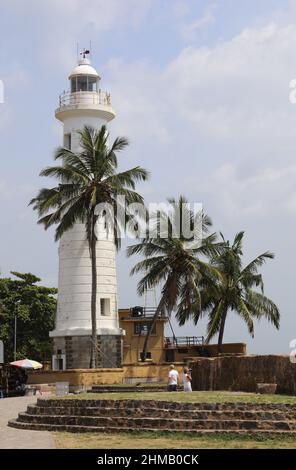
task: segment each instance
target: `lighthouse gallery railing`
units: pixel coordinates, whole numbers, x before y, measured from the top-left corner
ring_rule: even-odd
[[[97,92],[84,91],[74,92],[66,92],[62,93],[59,97],[59,107],[73,106],[81,104],[91,104],[98,105],[111,106],[111,94],[105,91],[100,90]]]

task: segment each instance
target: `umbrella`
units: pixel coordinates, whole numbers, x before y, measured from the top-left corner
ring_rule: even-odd
[[[10,363],[10,365],[17,367],[19,367],[25,369],[40,369],[44,366],[43,365],[36,361],[28,359],[25,359],[16,361]]]

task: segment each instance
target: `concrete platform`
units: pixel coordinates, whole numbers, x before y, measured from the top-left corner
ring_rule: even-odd
[[[54,448],[54,442],[50,432],[44,432],[28,430],[21,430],[7,426],[8,421],[17,417],[19,412],[22,412],[26,410],[28,405],[34,405],[38,401],[36,396],[26,396],[24,397],[17,397],[0,399],[0,449],[50,449]]]

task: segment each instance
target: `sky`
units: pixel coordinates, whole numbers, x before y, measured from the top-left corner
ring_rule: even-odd
[[[256,324],[254,340],[248,335],[246,327],[234,312],[230,314],[226,323],[225,342],[246,342],[250,353],[290,354],[289,344],[296,336],[296,318],[294,302],[295,276],[296,186],[296,105],[289,101],[289,83],[296,75],[296,0],[65,0],[0,0],[0,78],[4,85],[4,102],[0,104],[0,270],[3,277],[11,271],[32,272],[40,277],[46,285],[57,286],[58,262],[57,245],[53,240],[53,231],[46,232],[36,224],[36,215],[27,204],[45,182],[38,176],[41,169],[51,164],[54,150],[62,141],[62,128],[54,116],[59,94],[68,87],[67,78],[76,61],[77,42],[80,48],[92,46],[92,62],[102,78],[102,88],[109,90],[117,117],[110,125],[111,138],[120,135],[127,135],[132,143],[121,159],[124,168],[140,165],[151,171],[150,181],[137,186],[148,202],[165,201],[167,197],[185,194],[189,201],[201,203],[214,222],[213,229],[231,240],[238,231],[245,230],[245,263],[266,250],[273,251],[277,257],[263,268],[266,294],[278,304],[281,314],[281,329],[277,331],[265,321]],[[119,308],[142,304],[136,293],[137,278],[128,277],[135,260],[126,259],[124,247],[118,256]],[[204,321],[195,326],[189,323],[180,329],[173,321],[174,332],[180,336],[205,334],[206,325]],[[153,292],[147,294],[146,305],[155,306],[155,296]]]

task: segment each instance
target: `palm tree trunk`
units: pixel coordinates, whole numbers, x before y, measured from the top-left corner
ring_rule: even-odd
[[[154,327],[156,323],[156,321],[164,306],[164,297],[162,297],[156,310],[153,317],[146,335],[144,342],[143,349],[141,357],[141,361],[143,362],[146,360],[147,354],[148,345],[148,341],[150,337]]]
[[[225,326],[226,319],[227,313],[227,308],[225,308],[223,312],[220,329],[219,331],[218,344],[218,352],[219,354],[222,353],[222,348],[223,338]]]
[[[91,314],[92,332],[91,343],[92,341],[91,350],[91,369],[98,367],[97,341],[96,301],[97,299],[97,277],[96,254],[96,238],[95,229],[96,219],[94,215],[92,215],[91,224],[91,230],[89,243],[91,259],[91,270],[92,274],[91,285]]]

